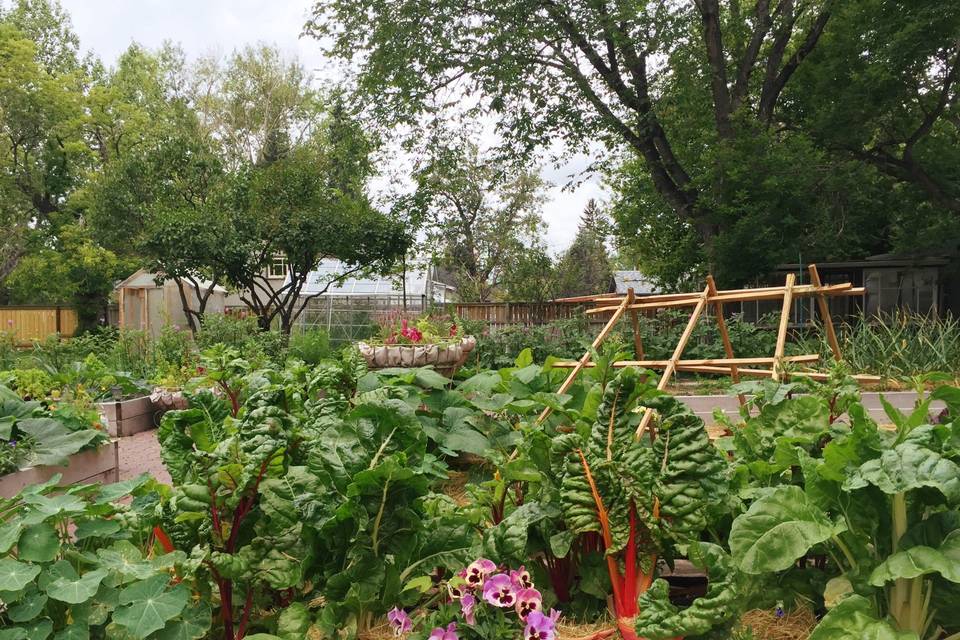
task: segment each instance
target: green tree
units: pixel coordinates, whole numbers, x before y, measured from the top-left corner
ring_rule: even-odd
[[[529,253],[536,250],[543,223],[539,212],[544,200],[544,183],[535,172],[523,170],[513,170],[510,165],[501,164],[492,156],[484,156],[475,144],[466,141],[434,145],[427,161],[415,171],[417,190],[411,210],[412,226],[424,230],[421,254],[431,256],[455,275],[458,299],[468,302],[484,302],[492,300],[503,285],[510,269],[530,257]],[[514,293],[518,293],[514,279]]]
[[[513,261],[505,267],[502,279],[500,297],[507,301],[520,301],[541,303],[553,299],[557,294],[557,277],[556,266],[553,260],[542,244],[537,243],[518,254]]]
[[[571,246],[564,252],[557,265],[558,291],[559,296],[567,297],[609,292],[613,285],[613,271],[607,243],[610,234],[608,221],[595,200],[591,199],[587,204],[582,215],[577,234]]]
[[[869,202],[875,193],[893,190],[878,174],[887,172],[919,194],[886,196],[879,221],[871,221],[866,239],[856,238],[855,248],[874,245],[874,230],[889,231],[889,216],[920,201],[940,212],[950,212],[955,174],[952,150],[938,155],[955,133],[958,10],[955,4],[924,0],[907,5],[896,0],[731,1],[699,0],[693,3],[561,2],[484,0],[468,5],[452,0],[413,2],[402,0],[320,0],[306,29],[330,43],[331,52],[360,66],[359,86],[371,99],[371,109],[383,122],[446,115],[437,105],[449,101],[449,94],[471,94],[469,114],[493,114],[511,147],[522,154],[560,138],[572,145],[595,141],[629,152],[628,170],[640,181],[651,210],[619,217],[621,237],[649,237],[651,223],[673,216],[669,227],[686,254],[692,236],[699,248],[686,270],[671,267],[669,278],[711,267],[727,284],[749,280],[781,259],[781,241],[791,254],[805,247],[803,229],[830,218],[830,233],[839,228],[852,235],[871,210],[849,209],[847,204]],[[841,155],[819,130],[823,110],[818,105],[836,105],[836,113],[860,119]],[[882,94],[881,106],[863,96],[865,84]],[[930,177],[942,195],[923,183]],[[667,253],[669,247],[641,247]],[[816,208],[832,203],[823,216]],[[913,148],[912,162],[901,154]],[[846,102],[859,104],[845,112]]]

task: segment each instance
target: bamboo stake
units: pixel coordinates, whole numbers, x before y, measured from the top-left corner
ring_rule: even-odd
[[[592,351],[598,348],[605,340],[627,308],[629,298],[625,298],[624,300],[591,344],[591,346],[583,355],[559,388],[556,393],[561,394],[565,393],[572,385],[576,378],[585,365],[589,362],[592,355]],[[549,416],[552,411],[552,407],[546,407],[536,421],[539,424]]]
[[[823,323],[828,342],[830,346],[836,361],[840,361],[842,357],[827,300],[823,294],[817,294],[816,297],[818,306]],[[817,287],[821,287],[821,282],[816,264],[811,264],[808,268],[811,280],[811,284]]]
[[[785,290],[783,296],[783,302],[774,356],[775,360],[772,367],[771,377],[777,381],[781,381],[781,375],[779,371],[781,367],[778,360],[782,358],[784,353],[789,322],[793,298],[793,292],[796,276],[792,273],[788,273],[786,279]]]
[[[665,369],[657,386],[657,390],[664,390],[668,384],[676,369],[676,363],[681,357],[701,315],[706,305],[707,298],[710,292],[708,286],[700,296],[699,301],[693,310],[684,331],[681,336],[668,364]],[[646,430],[653,416],[653,410],[647,407],[636,432],[636,438],[640,438]]]
[[[664,368],[672,363],[676,364],[677,368],[697,366],[724,366],[728,367],[743,365],[771,365],[777,360],[773,357],[743,357],[735,358],[683,359],[675,361],[671,360],[633,360],[615,361],[610,366],[617,368],[631,367]],[[785,362],[808,363],[820,360],[819,354],[806,354],[804,355],[785,356],[779,360]],[[580,361],[559,361],[551,363],[553,368],[572,368],[578,365]],[[589,368],[595,366],[595,363],[589,362],[583,366]]]
[[[632,309],[630,312],[634,343],[635,353],[637,358],[642,360],[644,356],[644,350],[638,315],[637,311]],[[635,297],[633,288],[629,288],[627,297],[629,301],[628,306],[634,303]]]
[[[717,324],[723,345],[725,353],[728,359],[734,359],[734,352],[723,314],[723,303],[718,301],[713,301],[713,306]],[[707,284],[710,291],[710,296],[717,296],[718,292],[712,275],[707,275]],[[730,364],[730,375],[734,383],[740,383],[740,378],[736,364]],[[738,399],[741,406],[746,406],[746,399],[745,394],[738,394]]]
[[[676,368],[680,371],[684,371],[704,373],[725,374],[729,372],[728,366],[713,366],[705,365],[685,366],[681,365]],[[819,381],[825,381],[829,379],[830,374],[819,372],[811,372],[801,371],[793,372],[783,371],[782,375],[786,377],[804,377]],[[739,372],[742,376],[757,377],[771,377],[774,371],[767,369],[739,368]],[[881,376],[866,374],[856,374],[849,376],[861,383],[880,383],[885,379]]]

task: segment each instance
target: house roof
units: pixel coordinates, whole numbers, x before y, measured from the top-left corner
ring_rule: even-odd
[[[658,293],[659,289],[654,283],[639,271],[633,270],[617,270],[613,272],[616,288],[616,293],[623,295],[628,294],[628,289],[633,288],[635,295],[648,295]]]
[[[161,288],[157,283],[158,274],[148,271],[144,269],[140,269],[115,285],[114,290],[125,289],[150,289]],[[227,293],[227,288],[216,284],[213,291]],[[200,286],[205,289],[211,286],[211,281],[200,280]]]

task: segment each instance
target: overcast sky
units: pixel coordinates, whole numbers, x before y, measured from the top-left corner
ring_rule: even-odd
[[[261,41],[275,45],[292,55],[296,55],[310,69],[329,69],[315,40],[299,37],[311,1],[305,0],[60,0],[70,13],[83,50],[92,50],[109,66],[133,41],[153,49],[166,40],[178,42],[190,57],[213,52],[226,55],[236,48]],[[547,244],[554,253],[563,250],[573,240],[581,212],[590,197],[604,199],[599,178],[592,178],[573,191],[561,189],[570,175],[587,165],[582,157],[559,169],[546,168],[542,176],[553,185],[543,214],[548,225]]]

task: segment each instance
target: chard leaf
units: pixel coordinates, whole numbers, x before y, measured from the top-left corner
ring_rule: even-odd
[[[884,451],[880,457],[865,462],[848,477],[844,484],[845,490],[856,489],[871,485],[875,486],[885,493],[891,495],[922,487],[932,487],[938,489],[952,505],[960,501],[960,466],[937,453],[913,442],[904,442],[892,450]]]
[[[814,630],[807,640],[917,640],[916,634],[906,632],[902,633],[898,632],[884,620],[878,620],[869,599],[853,594],[845,599],[827,613]]]
[[[78,452],[95,439],[101,437],[101,433],[93,429],[83,429],[76,431],[71,431],[59,421],[51,418],[32,418],[19,421],[16,426],[20,431],[29,435],[36,441],[37,447],[31,459],[32,464],[44,466],[55,466],[68,464],[68,457]]]
[[[870,576],[870,583],[875,586],[881,586],[886,583],[901,578],[912,578],[933,573],[938,573],[951,582],[960,583],[960,531],[955,531],[947,537],[939,548],[924,546],[915,546],[892,554],[873,570]]]
[[[845,530],[845,526],[834,522],[797,486],[782,486],[754,502],[746,513],[740,515],[734,520],[729,537],[731,553],[741,570],[750,574],[756,574],[787,569],[814,546]]]

